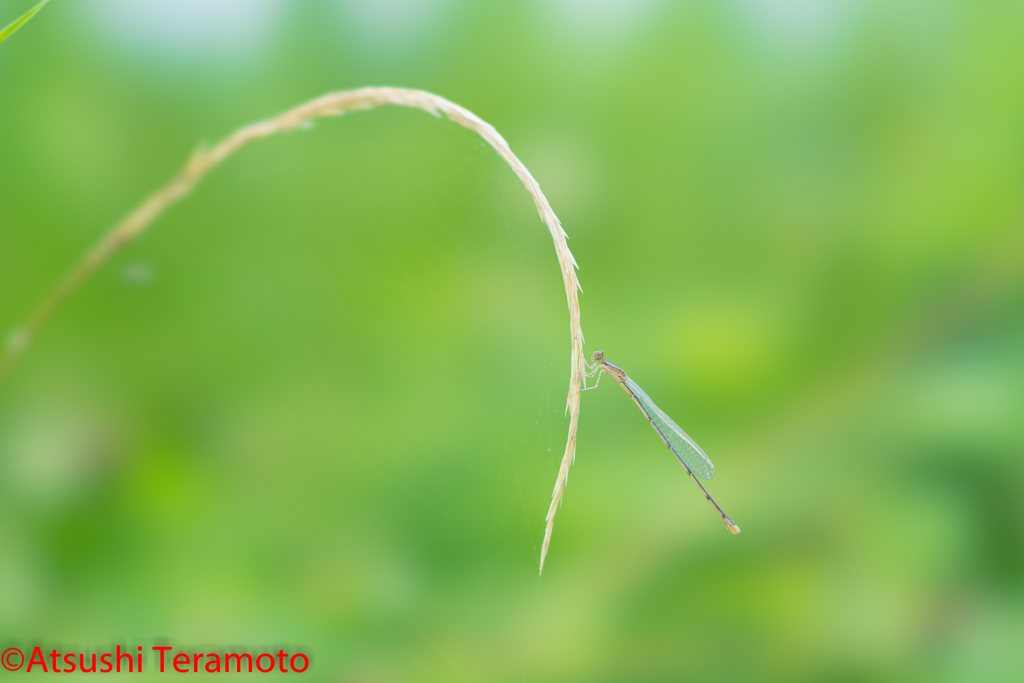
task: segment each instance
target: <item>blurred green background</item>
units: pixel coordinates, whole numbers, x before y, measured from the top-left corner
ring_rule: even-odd
[[[744,531],[732,537],[623,393],[611,383],[583,395],[578,452],[543,578],[536,577],[543,522],[569,425],[563,413],[569,370],[568,314],[551,240],[520,183],[483,140],[454,124],[408,109],[354,114],[251,146],[228,161],[79,292],[0,389],[0,643],[88,648],[168,637],[178,646],[283,645],[315,656],[308,676],[317,681],[1007,681],[1024,671],[1024,419],[1024,10],[1018,2],[950,0],[556,0],[508,3],[459,0],[91,0],[52,3],[0,48],[0,326],[10,331],[90,244],[179,168],[194,147],[325,92],[373,84],[433,90],[492,122],[538,179],[563,222],[579,265],[587,355],[601,347],[701,444],[718,468],[709,489]],[[0,25],[26,10],[33,0],[0,0]]]

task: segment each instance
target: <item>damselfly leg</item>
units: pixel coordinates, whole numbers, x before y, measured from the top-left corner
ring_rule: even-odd
[[[584,371],[584,380],[583,382],[584,386],[580,391],[593,389],[598,387],[602,375],[600,363],[596,362],[592,364],[588,363],[584,360],[584,364],[587,366],[588,370]],[[597,378],[594,385],[589,387],[586,386],[586,378],[593,378],[596,374]]]

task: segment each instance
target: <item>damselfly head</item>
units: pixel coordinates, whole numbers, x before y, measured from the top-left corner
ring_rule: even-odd
[[[592,361],[600,361],[604,359],[604,355],[602,350],[597,350],[593,353],[592,357]]]

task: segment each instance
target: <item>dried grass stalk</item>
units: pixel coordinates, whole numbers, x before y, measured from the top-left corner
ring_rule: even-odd
[[[441,97],[425,91],[383,87],[370,87],[324,95],[272,118],[243,127],[212,148],[197,150],[178,175],[148,198],[125,219],[111,229],[39,306],[28,321],[11,335],[0,359],[0,382],[4,378],[15,361],[26,351],[34,337],[62,303],[108,259],[145,230],[169,206],[187,195],[203,176],[235,152],[252,142],[269,136],[294,130],[315,119],[388,105],[395,105],[418,108],[437,116],[443,114],[453,121],[477,133],[492,146],[514,171],[533,198],[540,216],[550,231],[563,277],[570,315],[571,353],[571,371],[567,407],[570,423],[566,448],[560,467],[546,521],[546,527],[540,560],[541,573],[550,542],[555,515],[561,501],[570,465],[574,459],[583,367],[583,337],[577,293],[580,289],[575,270],[577,266],[567,244],[567,236],[537,182],[494,128],[469,111]]]

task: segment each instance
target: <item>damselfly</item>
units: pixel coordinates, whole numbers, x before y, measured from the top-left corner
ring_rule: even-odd
[[[697,444],[670,418],[653,402],[650,398],[625,372],[622,368],[605,360],[603,352],[599,350],[592,355],[593,364],[588,364],[587,377],[598,376],[594,386],[583,389],[593,389],[597,387],[602,374],[606,374],[614,378],[630,396],[655,430],[664,443],[677,458],[692,479],[721,516],[729,530],[734,534],[740,533],[740,529],[713,499],[698,479],[697,475],[706,480],[713,478],[714,467],[711,461]]]

